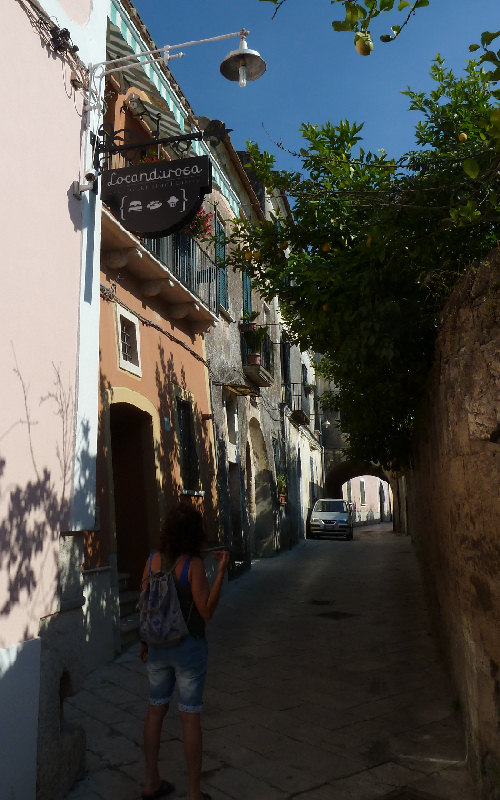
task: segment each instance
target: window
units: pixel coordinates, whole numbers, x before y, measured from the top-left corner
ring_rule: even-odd
[[[347,495],[347,500],[350,504],[352,501],[352,489],[351,482],[352,481],[348,480],[346,485]]]
[[[302,362],[301,366],[302,386],[306,386],[308,382],[307,379],[307,366],[303,363]]]
[[[360,480],[360,502],[361,506],[366,506],[366,502],[365,481],[361,479]]]
[[[139,326],[137,317],[127,311],[120,306],[116,306],[117,320],[117,328],[119,348],[119,363],[120,367],[138,376],[142,375],[141,367]]]
[[[184,490],[197,488],[199,479],[199,468],[194,431],[194,423],[191,402],[177,397],[177,409],[179,440],[179,454],[181,478]]]
[[[243,270],[242,275],[242,284],[243,306],[243,315],[252,313],[252,302],[251,283],[251,279],[247,272]]]
[[[227,268],[225,264],[226,252],[225,229],[219,219],[216,219],[215,226],[216,239],[215,250],[215,262],[219,275],[219,289],[218,296],[219,306],[228,309],[228,281]]]

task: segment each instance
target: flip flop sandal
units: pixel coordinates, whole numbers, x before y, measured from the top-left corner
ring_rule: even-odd
[[[143,793],[141,796],[143,800],[156,800],[159,798],[165,797],[169,794],[175,791],[175,786],[167,780],[162,780],[159,788],[155,792],[148,794]]]

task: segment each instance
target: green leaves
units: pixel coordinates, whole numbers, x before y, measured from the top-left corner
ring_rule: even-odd
[[[272,158],[252,143],[248,147],[256,173],[273,192],[286,191],[293,201],[293,218],[265,221],[255,228],[241,219],[229,238],[228,263],[236,269],[245,269],[266,300],[277,296],[293,337],[302,344],[324,354],[324,373],[337,385],[334,401],[342,414],[352,456],[388,465],[409,463],[413,423],[426,382],[441,308],[461,273],[496,244],[500,205],[500,108],[494,106],[487,76],[470,61],[463,77],[457,78],[438,55],[431,68],[434,87],[429,93],[407,90],[411,110],[417,111],[416,135],[418,147],[397,161],[382,151],[373,154],[362,147],[362,124],[345,120],[320,126],[304,122],[301,128],[303,139],[296,172],[278,172]]]
[[[475,179],[478,177],[480,171],[480,167],[478,163],[475,159],[471,158],[467,158],[463,163],[463,167],[464,171],[470,178]]]

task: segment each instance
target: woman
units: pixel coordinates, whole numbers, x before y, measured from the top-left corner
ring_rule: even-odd
[[[176,683],[178,687],[180,717],[182,725],[184,749],[189,781],[188,800],[210,800],[210,795],[201,791],[202,737],[200,715],[203,705],[203,692],[207,667],[207,643],[205,637],[205,621],[211,619],[218,604],[229,554],[226,550],[212,553],[218,562],[216,578],[210,589],[201,555],[201,549],[204,542],[203,521],[201,514],[190,504],[181,502],[169,512],[161,535],[160,550],[147,559],[141,586],[146,586],[150,571],[159,571],[162,566],[162,553],[169,567],[175,565],[174,575],[181,608],[190,634],[175,647],[154,647],[141,644],[141,659],[146,661],[150,687],[150,699],[143,732],[146,772],[143,798],[161,798],[174,791],[173,784],[160,778],[158,769],[161,729]]]

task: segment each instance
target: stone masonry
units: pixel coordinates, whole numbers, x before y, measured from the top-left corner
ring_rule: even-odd
[[[496,250],[482,263],[474,267],[455,290],[444,311],[437,343],[428,397],[419,422],[414,468],[408,477],[408,513],[410,530],[421,556],[425,578],[464,716],[472,766],[481,788],[482,797],[497,800],[500,796],[500,509],[500,251]]]

